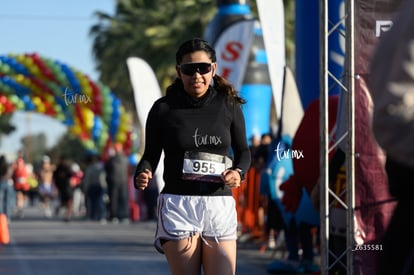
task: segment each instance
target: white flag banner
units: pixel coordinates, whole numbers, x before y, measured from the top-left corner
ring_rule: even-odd
[[[148,114],[154,102],[162,96],[161,90],[155,75],[149,64],[144,60],[138,57],[129,57],[126,61],[129,73],[131,84],[133,89],[135,104],[137,110],[137,114],[141,127],[142,136],[141,143],[142,149],[145,145],[144,141],[145,137],[145,126]],[[164,154],[162,154],[155,174],[158,190],[161,191],[164,185],[163,177],[162,177],[164,169]]]
[[[282,112],[281,119],[282,135],[289,135],[293,139],[303,117],[304,113],[298,89],[296,83],[295,79],[292,72],[289,67],[285,67],[285,73],[283,85]]]
[[[142,127],[144,128],[148,113],[154,102],[162,96],[160,88],[158,82],[152,69],[148,63],[144,60],[138,57],[130,57],[126,59],[129,72],[130,79],[134,93],[135,105],[137,109],[137,113],[139,121]]]
[[[243,80],[246,67],[254,35],[254,28],[255,20],[243,20],[235,23],[226,28],[217,39],[214,45],[216,52],[218,66],[217,67],[217,74],[225,78],[232,83],[236,90],[240,91]]]
[[[276,110],[277,118],[280,120],[281,112],[284,72],[286,64],[285,45],[285,34],[284,25],[285,27],[284,6],[282,0],[256,0],[259,16],[268,62],[268,67],[272,89],[274,102]]]

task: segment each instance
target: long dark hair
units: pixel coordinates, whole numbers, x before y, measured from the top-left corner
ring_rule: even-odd
[[[1,178],[7,175],[8,173],[9,165],[7,161],[5,156],[3,155],[1,155],[0,158],[0,178]]]
[[[192,39],[188,40],[181,44],[176,53],[176,65],[180,65],[184,56],[193,52],[202,51],[206,52],[209,57],[214,64],[217,60],[216,57],[216,53],[213,47],[206,41],[197,37]],[[213,78],[214,82],[214,88],[217,92],[226,93],[229,97],[234,99],[237,103],[242,104],[247,103],[244,99],[240,97],[238,93],[234,88],[232,84],[224,78],[216,74],[215,74]],[[167,94],[171,91],[179,89],[184,89],[183,84],[181,79],[177,77],[173,83],[167,88]]]

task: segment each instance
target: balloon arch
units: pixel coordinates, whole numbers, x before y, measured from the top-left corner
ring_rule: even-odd
[[[86,149],[102,154],[106,151],[107,147],[114,143],[123,143],[125,154],[131,153],[136,136],[133,131],[132,120],[119,100],[108,87],[99,82],[94,82],[86,75],[62,62],[44,57],[36,53],[29,54],[16,54],[0,55],[0,115],[13,112],[19,110],[36,112],[52,117],[68,126],[69,132],[79,137]]]

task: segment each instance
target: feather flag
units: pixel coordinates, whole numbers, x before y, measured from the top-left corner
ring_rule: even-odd
[[[142,136],[145,137],[145,124],[147,119],[148,113],[154,102],[162,96],[158,82],[152,69],[146,61],[138,57],[129,57],[126,62],[129,72],[130,80],[133,88],[135,104],[137,110],[137,114],[141,127]],[[158,190],[162,190],[164,183],[162,175],[164,169],[163,164],[164,155],[162,154],[156,171],[154,176],[158,186]],[[142,137],[141,144],[142,148],[144,148],[144,143]]]
[[[260,21],[263,32],[263,37],[268,63],[268,67],[270,78],[274,103],[277,117],[279,119],[281,115],[284,72],[286,64],[285,45],[285,33],[284,28],[285,24],[284,7],[282,0],[256,0]]]

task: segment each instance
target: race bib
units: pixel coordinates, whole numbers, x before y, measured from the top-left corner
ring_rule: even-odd
[[[202,152],[185,152],[184,156],[183,167],[183,174],[182,178],[186,180],[202,181],[215,182],[222,182],[221,177],[221,173],[225,170],[232,167],[232,161],[229,157],[221,155]]]

